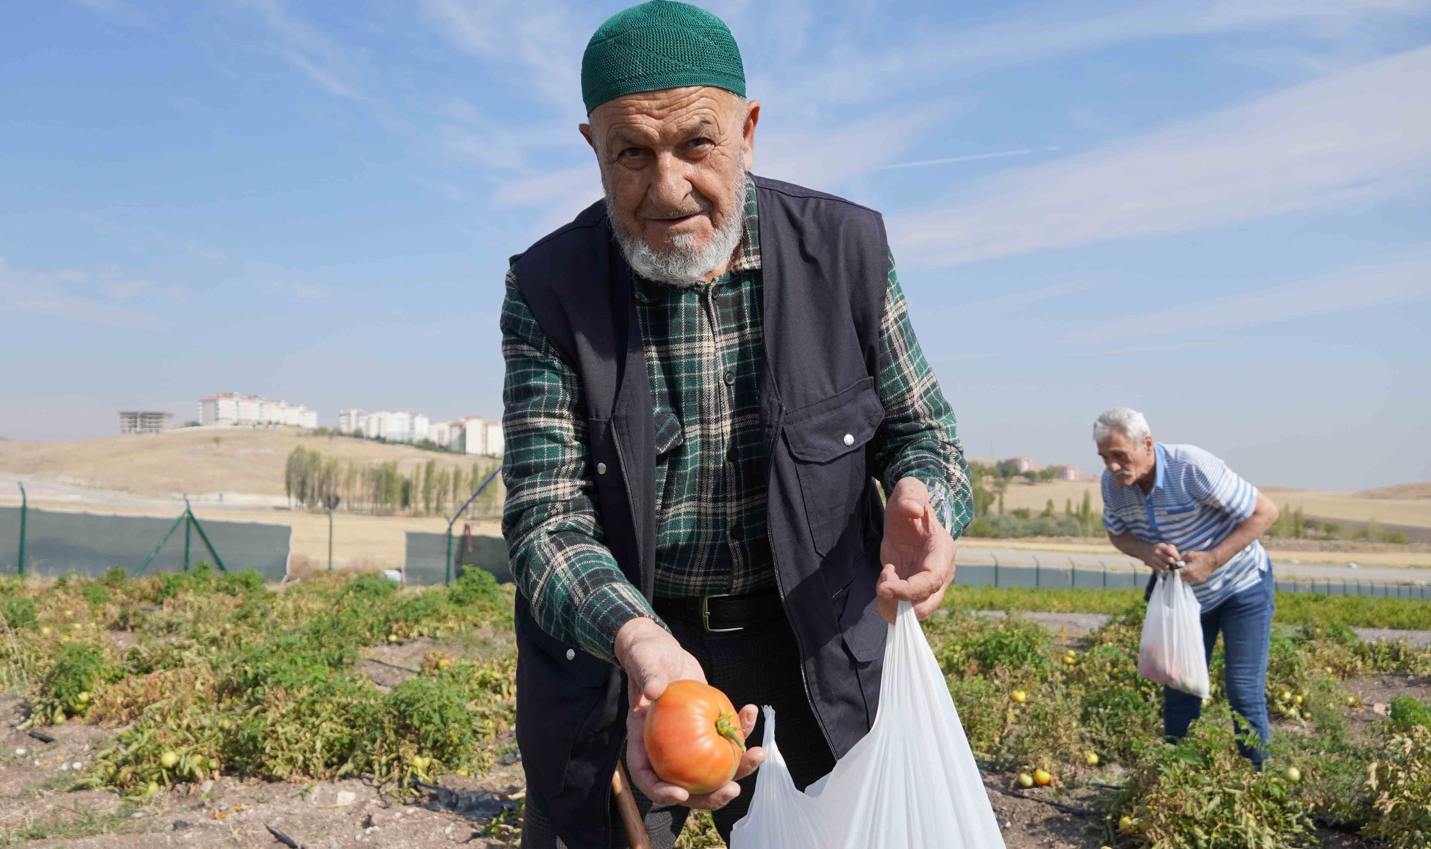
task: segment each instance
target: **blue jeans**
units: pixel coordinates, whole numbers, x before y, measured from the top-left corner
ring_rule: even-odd
[[[1239,740],[1239,750],[1259,771],[1262,767],[1263,755],[1270,738],[1270,726],[1265,694],[1272,619],[1275,608],[1275,582],[1270,567],[1263,575],[1260,583],[1237,593],[1212,610],[1201,615],[1206,655],[1210,661],[1220,630],[1224,637],[1226,690],[1231,708],[1253,728],[1262,742],[1259,748],[1247,748]],[[1200,716],[1201,700],[1196,696],[1165,687],[1164,725],[1166,735],[1171,738],[1183,738],[1193,720]],[[1237,733],[1241,734],[1247,729],[1242,722],[1236,722]]]

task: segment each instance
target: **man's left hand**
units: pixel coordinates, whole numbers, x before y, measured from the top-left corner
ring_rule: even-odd
[[[1184,581],[1194,583],[1205,581],[1223,564],[1217,556],[1211,551],[1193,551],[1180,553],[1186,565],[1178,571]]]
[[[891,624],[895,621],[899,601],[911,601],[918,619],[925,619],[941,606],[946,589],[954,578],[956,548],[953,538],[937,519],[928,501],[928,491],[924,483],[915,478],[904,478],[898,482],[887,501],[883,539],[880,552],[883,567],[876,586],[880,612]]]

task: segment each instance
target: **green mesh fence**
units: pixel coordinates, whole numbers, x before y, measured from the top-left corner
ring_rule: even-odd
[[[132,575],[138,572],[168,532],[169,536],[145,571],[183,571],[185,560],[186,528],[183,522],[169,534],[179,516],[153,517],[42,510],[31,507],[26,514],[25,567],[26,573],[54,577],[71,571],[96,578],[111,568],[122,568]],[[253,568],[270,581],[279,581],[286,577],[292,529],[287,525],[211,520],[201,520],[203,530],[229,572]],[[20,507],[0,507],[0,572],[17,574]],[[200,559],[213,561],[197,529],[188,530],[189,563],[194,566]]]
[[[406,584],[425,586],[445,583],[446,575],[447,538],[445,534],[407,531],[406,536],[404,578]],[[460,533],[454,533],[452,540],[452,579],[457,579],[464,568],[481,568],[492,573],[500,583],[513,581],[509,567],[505,541],[499,537],[473,534],[470,539]]]

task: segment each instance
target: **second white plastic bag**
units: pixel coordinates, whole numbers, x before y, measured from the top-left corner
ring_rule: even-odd
[[[750,810],[732,829],[731,849],[955,849],[1001,849],[1005,845],[944,678],[909,603],[903,602],[886,643],[879,708],[871,731],[837,762],[831,773],[801,792],[795,788],[777,745],[775,713],[765,707],[767,760],[760,770]]]
[[[1140,644],[1138,668],[1139,674],[1152,681],[1206,699],[1210,693],[1210,683],[1201,624],[1201,607],[1193,590],[1175,570],[1159,577],[1150,597]]]

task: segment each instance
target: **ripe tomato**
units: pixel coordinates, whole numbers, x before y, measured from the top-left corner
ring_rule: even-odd
[[[695,680],[680,680],[670,684],[661,697],[650,706],[644,722],[645,745],[654,771],[662,780],[679,786],[696,795],[713,792],[728,783],[734,776],[746,747],[738,716],[732,703],[720,690]]]

